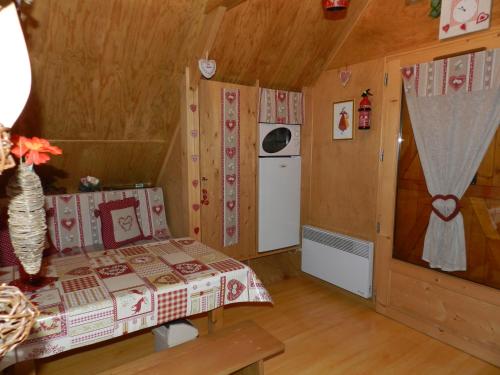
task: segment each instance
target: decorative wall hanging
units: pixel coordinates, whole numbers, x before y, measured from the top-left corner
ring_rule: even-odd
[[[402,68],[402,72],[411,123],[428,190],[432,197],[432,211],[426,233],[422,258],[434,268],[440,268],[446,271],[466,270],[466,251],[463,218],[460,212],[459,201],[470,184],[492,140],[500,122],[500,53],[498,49],[484,51]]]
[[[274,123],[297,124],[303,124],[303,94],[300,92],[292,92],[262,88],[260,90],[259,113],[259,123]]]
[[[213,77],[215,75],[216,71],[216,61],[214,60],[208,60],[208,58],[204,58],[206,59],[200,59],[198,62],[199,69],[201,73],[204,78],[209,79]]]
[[[339,70],[338,76],[342,86],[345,88],[349,82],[351,78],[352,74],[351,70],[350,72],[347,68],[343,70]]]
[[[225,247],[237,244],[239,240],[239,208],[240,160],[240,92],[238,89],[227,89],[223,88],[221,91],[222,117],[221,125],[222,145],[221,156],[222,154],[222,193],[223,199],[222,216],[223,246]]]
[[[354,100],[347,100],[349,101],[338,102],[333,104],[333,139],[336,140],[349,139],[353,139],[353,116]]]
[[[59,155],[63,153],[58,147],[52,146],[45,139],[20,137],[11,152],[20,159],[20,164],[16,173],[9,182],[7,188],[7,194],[10,198],[8,210],[9,233],[15,254],[21,263],[20,272],[21,278],[11,283],[24,291],[31,291],[54,281],[55,279],[38,275],[41,267],[42,254],[47,244],[46,239],[47,227],[46,223],[45,200],[40,180],[32,166],[46,163],[50,158],[48,153]]]
[[[489,29],[490,24],[490,20],[491,0],[442,0],[441,7],[440,27],[439,34],[439,39],[444,39],[469,33],[481,30]]]
[[[370,99],[369,101],[369,96],[373,96],[372,95],[369,88],[362,93],[362,99],[359,104],[358,112],[359,114],[359,118],[358,129],[365,130],[370,129],[371,125],[371,113],[372,109]]]
[[[323,0],[323,8],[327,11],[342,11],[348,8],[349,4],[349,0]]]

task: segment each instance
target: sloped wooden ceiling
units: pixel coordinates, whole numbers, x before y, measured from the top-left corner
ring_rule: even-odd
[[[65,155],[53,158],[48,165],[37,169],[41,175],[55,180],[56,185],[76,191],[79,178],[90,174],[99,177],[105,185],[129,184],[139,182],[154,183],[168,146],[168,141],[179,116],[179,84],[183,72],[191,57],[192,47],[200,31],[204,15],[205,0],[35,0],[31,9],[31,21],[25,26],[33,76],[32,94],[21,119],[12,132],[29,136],[38,135],[49,139],[62,148]]]
[[[439,19],[433,19],[427,15],[430,9],[429,0],[423,0],[407,6],[405,0],[370,0],[358,21],[340,48],[334,52],[328,69],[336,68],[389,55],[396,52],[414,49],[438,41],[439,27]],[[500,26],[500,0],[492,0],[491,28]]]
[[[226,13],[210,57],[216,59],[218,68],[215,79],[230,82],[253,85],[258,78],[262,87],[280,88],[301,90],[303,86],[311,85],[322,72],[332,53],[343,40],[367,3],[367,0],[353,0],[348,12],[339,14],[324,14],[320,0],[247,0]]]

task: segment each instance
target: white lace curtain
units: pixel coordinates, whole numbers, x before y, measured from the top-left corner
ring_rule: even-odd
[[[500,51],[495,49],[407,67],[402,69],[406,98],[416,143],[425,177],[427,188],[433,198],[431,215],[425,238],[423,258],[431,267],[451,271],[466,270],[466,249],[463,219],[458,202],[470,184],[484,156],[500,122]]]

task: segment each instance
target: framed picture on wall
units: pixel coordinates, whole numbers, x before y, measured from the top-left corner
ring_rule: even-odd
[[[353,139],[353,135],[354,119],[353,115],[354,105],[354,100],[346,100],[348,101],[337,102],[333,104],[333,139],[336,140],[349,139]]]
[[[490,24],[491,8],[491,0],[442,0],[440,22],[439,39],[444,39],[469,33],[489,28]]]

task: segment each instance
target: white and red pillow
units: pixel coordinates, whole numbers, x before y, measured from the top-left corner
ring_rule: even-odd
[[[95,211],[96,217],[100,217],[102,238],[103,244],[106,249],[114,249],[141,240],[151,239],[151,236],[147,237],[144,235],[138,219],[136,209],[139,205],[139,201],[133,197],[98,204],[99,209]]]

